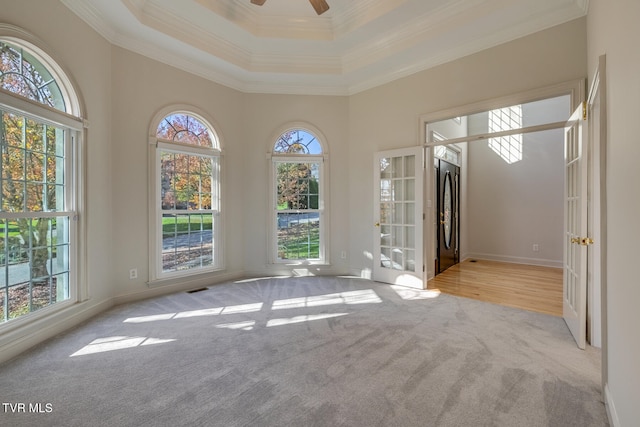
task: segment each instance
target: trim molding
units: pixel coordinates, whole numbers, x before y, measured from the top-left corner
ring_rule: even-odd
[[[213,276],[209,275],[199,275],[191,277],[183,277],[162,281],[158,281],[148,284],[146,289],[139,290],[114,297],[114,305],[118,305],[142,300],[150,298],[188,290],[200,287],[214,285],[228,281],[240,279],[247,276],[241,271],[237,271]]]
[[[94,304],[82,303],[75,304],[67,309],[62,310],[52,315],[41,318],[9,333],[2,337],[0,348],[0,363],[10,360],[31,348],[59,334],[64,332],[114,306],[114,299],[107,299]]]
[[[612,395],[609,388],[607,383],[604,388],[605,406],[609,420],[610,425],[613,427],[621,427],[621,426],[614,403]]]
[[[493,261],[498,261],[512,263],[558,268],[563,268],[563,261],[545,259],[521,257],[494,254],[478,253],[469,253],[465,259],[477,259]]]
[[[527,20],[506,25],[493,31],[476,32],[474,36],[454,43],[449,36],[452,28],[465,28],[476,19],[488,19],[502,10],[503,2],[499,0],[458,0],[433,7],[383,31],[373,31],[366,37],[357,38],[360,31],[366,31],[384,16],[394,17],[397,13],[406,13],[405,0],[366,0],[345,6],[324,17],[264,16],[246,2],[199,0],[187,2],[187,9],[197,17],[193,22],[187,21],[185,10],[149,0],[113,0],[112,9],[103,9],[98,0],[61,0],[63,4],[112,44],[242,92],[317,95],[352,95],[477,52],[585,16],[589,0],[570,0],[551,8],[543,8],[531,14]],[[319,44],[323,49],[311,55],[311,47]],[[433,48],[435,40],[445,39],[438,49]],[[111,16],[116,12],[127,15],[120,18]],[[211,13],[207,22],[201,14]],[[127,32],[127,24],[136,30]]]

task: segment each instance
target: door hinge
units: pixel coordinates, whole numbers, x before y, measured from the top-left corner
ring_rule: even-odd
[[[422,270],[424,273],[425,271],[425,266],[423,263]]]
[[[583,102],[582,105],[583,120],[587,120],[587,102]]]

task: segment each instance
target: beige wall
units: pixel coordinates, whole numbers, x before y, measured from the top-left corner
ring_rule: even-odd
[[[373,268],[371,260],[367,255],[373,244],[373,156],[375,151],[411,146],[419,143],[419,116],[426,114],[558,83],[586,77],[586,19],[579,19],[449,63],[350,97],[349,161],[350,207],[350,266],[354,274],[365,274]]]
[[[172,103],[188,103],[208,112],[218,126],[224,145],[226,221],[225,231],[227,272],[258,274],[275,271],[267,265],[267,151],[276,129],[290,121],[307,121],[322,131],[329,147],[330,211],[330,245],[332,265],[320,272],[361,272],[372,267],[365,253],[372,251],[373,154],[379,150],[418,145],[420,115],[579,78],[594,70],[598,55],[607,53],[609,79],[608,246],[608,322],[609,398],[622,425],[632,425],[638,418],[635,396],[640,395],[640,337],[635,328],[640,322],[640,293],[635,266],[635,242],[640,239],[639,198],[629,191],[640,183],[640,171],[634,164],[639,155],[640,52],[635,45],[640,36],[636,21],[640,14],[640,4],[635,0],[591,1],[588,26],[583,18],[349,97],[316,97],[243,94],[110,45],[59,2],[35,0],[0,0],[0,21],[20,26],[46,42],[42,46],[70,73],[81,95],[90,125],[87,142],[86,211],[81,218],[87,230],[87,282],[91,299],[45,324],[1,337],[2,360],[83,318],[95,307],[106,308],[115,296],[121,299],[151,295],[145,283],[149,256],[147,220],[148,157],[147,136],[151,118],[158,109]],[[139,268],[140,279],[129,281],[128,269]],[[342,251],[347,249],[349,260],[339,259]],[[6,345],[8,338],[19,344]]]
[[[224,229],[226,270],[220,274],[241,274],[243,267],[243,228],[240,219],[243,215],[243,201],[247,194],[243,185],[247,169],[243,157],[245,152],[243,134],[246,124],[243,114],[243,97],[241,93],[120,48],[114,47],[112,51],[113,64],[112,81],[113,156],[112,193],[113,240],[114,244],[112,282],[115,294],[122,300],[151,294],[146,283],[149,279],[149,211],[148,207],[149,183],[148,158],[150,154],[148,140],[152,118],[162,108],[170,105],[186,104],[204,112],[213,119],[223,150],[223,194],[225,221]],[[139,272],[138,280],[129,280],[129,271],[136,267]]]
[[[562,128],[522,135],[522,160],[508,164],[489,147],[486,140],[470,142],[469,147],[469,190],[468,207],[469,227],[466,231],[469,239],[469,256],[473,257],[551,266],[561,268],[563,260],[563,228],[564,136]],[[570,101],[568,96],[563,100],[550,100],[544,103],[536,102],[523,105],[523,126],[528,126],[545,122],[560,122],[568,119],[570,112]],[[469,118],[471,135],[485,133],[488,129],[488,113],[474,115]],[[533,244],[538,245],[538,252],[533,249]]]
[[[290,274],[292,269],[307,268],[311,274],[341,274],[348,271],[347,265],[348,259],[341,258],[341,253],[348,251],[349,206],[348,187],[348,101],[347,97],[322,96],[262,95],[246,95],[242,134],[244,142],[244,153],[243,166],[247,172],[244,179],[245,209],[242,217],[244,236],[244,266],[248,275],[273,274]],[[328,244],[330,265],[322,266],[296,265],[270,265],[268,255],[270,211],[269,161],[266,154],[271,150],[281,128],[292,122],[308,123],[319,130],[325,138],[323,142],[328,149],[328,165],[325,169],[329,187],[328,212],[329,223]]]
[[[637,165],[640,154],[640,51],[637,45],[640,35],[640,26],[636,23],[640,17],[640,3],[636,0],[591,0],[588,18],[588,68],[590,78],[594,75],[600,55],[606,54],[607,78],[607,190],[607,297],[607,352],[608,368],[607,399],[614,411],[614,425],[625,426],[637,425],[640,415],[638,404],[640,389],[640,336],[637,329],[640,324],[640,280],[638,276],[638,248],[637,243],[640,239],[640,224],[638,220],[640,209],[640,169]]]
[[[31,0],[10,1],[2,0],[0,4],[0,22],[22,28],[41,40],[37,44],[62,66],[74,82],[84,106],[85,117],[90,122],[85,149],[86,173],[85,187],[86,209],[80,216],[81,226],[86,228],[87,244],[80,250],[86,253],[86,264],[82,266],[87,275],[80,279],[87,284],[90,298],[87,302],[76,305],[69,310],[0,337],[0,360],[4,360],[39,341],[67,328],[72,324],[110,305],[115,291],[112,280],[112,217],[111,178],[112,174],[111,151],[111,45],[80,20],[59,2]]]

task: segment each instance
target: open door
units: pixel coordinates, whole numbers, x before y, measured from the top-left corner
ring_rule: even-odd
[[[587,218],[588,210],[587,195],[588,175],[586,149],[586,104],[582,104],[571,116],[565,127],[565,215],[564,266],[563,303],[563,316],[579,348],[584,349],[586,345],[587,257],[588,246],[593,242],[587,235]]]
[[[380,152],[376,153],[374,165],[374,230],[373,279],[377,281],[423,289],[424,285],[423,239],[423,187],[424,177],[423,148],[418,146],[409,148]]]

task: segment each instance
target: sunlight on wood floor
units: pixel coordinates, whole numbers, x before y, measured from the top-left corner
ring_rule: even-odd
[[[433,290],[437,289],[444,293],[503,305],[556,316],[562,316],[563,271],[559,268],[546,267],[484,260],[467,260],[448,269],[428,282],[427,288]]]

